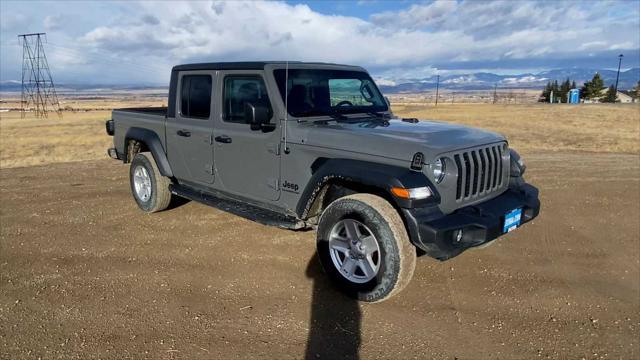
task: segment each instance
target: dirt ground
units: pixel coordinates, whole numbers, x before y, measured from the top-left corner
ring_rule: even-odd
[[[394,105],[394,111],[402,116],[445,120],[503,132],[528,163],[527,179],[541,189],[542,211],[539,218],[483,249],[471,250],[445,263],[420,257],[412,283],[401,294],[382,304],[360,304],[342,296],[330,286],[314,256],[314,232],[293,232],[264,226],[194,202],[176,203],[171,210],[148,216],[139,211],[129,193],[128,167],[104,157],[111,140],[103,131],[111,107],[159,105],[159,97],[128,97],[98,100],[64,99],[64,104],[80,111],[65,111],[62,119],[21,119],[18,112],[0,112],[0,359],[43,358],[137,358],[172,359],[220,358],[313,359],[360,358],[526,359],[537,358],[640,358],[640,108],[636,105],[509,105],[457,104],[434,107],[427,104]]]
[[[404,292],[382,304],[359,304],[340,295],[326,280],[314,256],[314,232],[293,232],[264,226],[191,201],[154,215],[140,213],[129,193],[126,166],[111,160],[65,163],[0,170],[1,215],[0,282],[0,358],[148,358],[171,359],[218,358],[332,358],[351,357],[397,359],[422,358],[470,359],[485,358],[638,358],[640,354],[640,158],[636,155],[572,153],[528,153],[528,180],[540,187],[543,209],[539,218],[484,249],[468,251],[447,263],[420,257],[413,280]]]

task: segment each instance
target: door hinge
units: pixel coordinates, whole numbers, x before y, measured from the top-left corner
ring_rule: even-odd
[[[213,164],[206,164],[205,167],[205,172],[207,172],[209,174],[213,175],[214,173],[214,168]]]
[[[210,145],[213,145],[214,141],[214,139],[213,135],[209,135],[209,136],[208,140]]]

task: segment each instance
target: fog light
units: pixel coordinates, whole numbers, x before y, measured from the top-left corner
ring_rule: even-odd
[[[453,236],[455,240],[456,243],[458,243],[462,240],[463,234],[463,230],[461,229],[459,229],[454,231]]]

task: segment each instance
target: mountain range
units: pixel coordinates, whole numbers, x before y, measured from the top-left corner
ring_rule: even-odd
[[[549,70],[536,73],[528,73],[513,75],[501,75],[484,72],[449,75],[441,75],[439,81],[439,88],[454,90],[481,90],[492,89],[496,86],[501,89],[507,88],[520,89],[542,89],[547,82],[556,80],[560,83],[568,78],[580,86],[586,81],[591,80],[596,72],[600,74],[606,86],[611,85],[615,83],[617,71],[613,70],[575,68]],[[437,77],[436,75],[418,79],[378,80],[377,82],[382,91],[386,93],[412,93],[436,89]],[[634,68],[620,72],[618,88],[622,90],[634,88],[640,80],[640,68]]]
[[[439,85],[440,89],[459,90],[483,90],[492,89],[496,86],[501,89],[509,88],[518,89],[542,89],[547,82],[555,80],[561,82],[568,78],[575,81],[579,87],[586,81],[590,80],[596,72],[601,75],[606,86],[614,84],[617,72],[613,70],[578,68],[567,68],[551,70],[535,73],[526,73],[515,75],[502,75],[485,72],[462,74],[441,75]],[[411,93],[435,90],[437,81],[436,75],[422,78],[388,80],[382,79],[376,80],[380,88],[384,93]],[[149,89],[166,90],[168,86],[146,85],[111,85],[89,84],[63,84],[56,84],[56,88],[60,91],[89,91],[96,92],[114,90],[136,90]],[[633,68],[625,71],[621,71],[618,88],[624,90],[634,88],[640,79],[640,68]],[[14,80],[0,81],[0,91],[21,91],[21,82]]]

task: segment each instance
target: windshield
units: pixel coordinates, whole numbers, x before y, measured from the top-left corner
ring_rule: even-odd
[[[385,100],[370,77],[366,72],[337,70],[301,69],[290,69],[288,76],[287,93],[288,101],[288,111],[290,115],[298,117],[386,111],[388,107]],[[286,69],[277,69],[273,72],[284,102]]]

